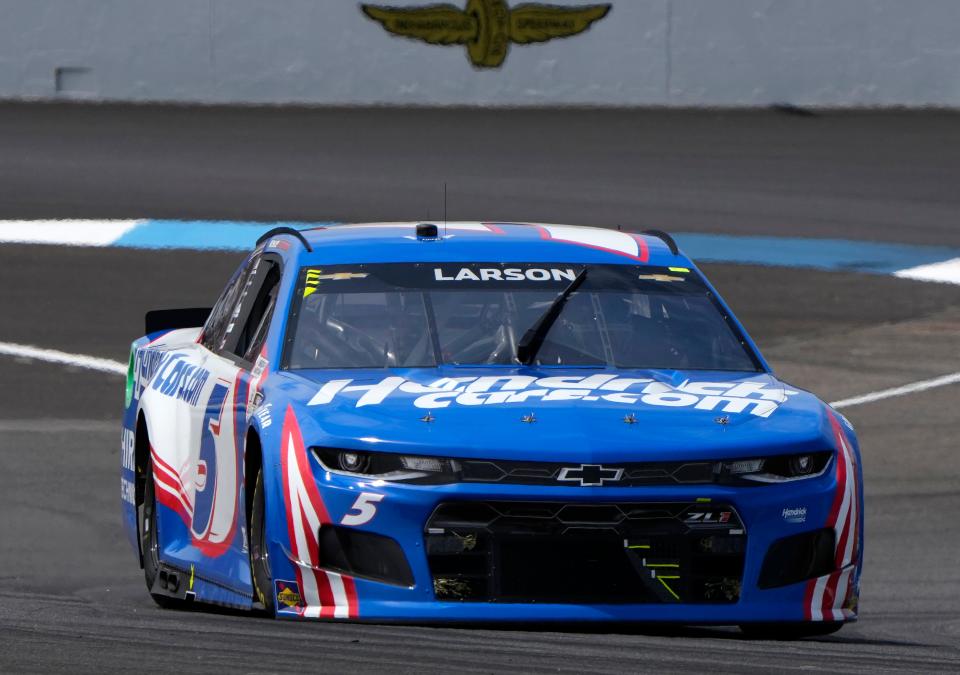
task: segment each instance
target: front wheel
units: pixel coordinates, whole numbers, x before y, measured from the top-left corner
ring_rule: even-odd
[[[159,551],[159,538],[157,524],[157,514],[152,459],[147,463],[144,487],[143,501],[139,507],[139,527],[140,543],[145,581],[147,588],[155,602],[160,606],[166,608],[175,607],[181,604],[177,599],[168,596],[152,593],[157,576],[160,570]]]
[[[254,492],[250,526],[250,540],[249,544],[251,571],[255,598],[262,606],[265,612],[272,617],[275,613],[275,600],[273,590],[273,581],[271,576],[267,532],[264,481],[262,468],[257,476]]]
[[[767,640],[781,640],[785,641],[830,635],[840,630],[845,622],[798,622],[796,623],[768,623],[746,624],[740,625],[740,630],[748,637]]]

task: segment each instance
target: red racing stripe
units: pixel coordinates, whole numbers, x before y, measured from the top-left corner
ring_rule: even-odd
[[[649,247],[642,235],[630,233],[630,235],[638,244],[638,258],[640,261],[645,263],[649,261]]]
[[[320,613],[320,618],[333,618],[336,607],[334,596],[326,573],[313,568],[310,572],[313,576],[315,581],[321,606]],[[305,511],[299,514],[302,529],[306,533],[307,555],[299,555],[298,557],[314,566],[319,566],[320,562],[317,536],[311,527]]]
[[[170,497],[177,500],[182,506],[181,510],[189,516],[189,520],[192,520],[193,507],[185,493],[179,488],[167,480],[162,473],[154,472],[154,480],[156,486],[162,486],[167,489],[162,491],[170,495]]]
[[[295,557],[315,568],[320,566],[318,531],[311,523],[314,519],[322,525],[331,522],[330,518],[313,477],[297,421],[292,408],[288,406],[284,419],[282,434],[281,469],[283,473],[283,484],[289,540]],[[332,586],[333,582],[327,572],[312,568],[309,572],[315,582],[320,605],[319,614],[321,618],[334,618],[337,613],[346,614],[346,618],[356,618],[358,605],[355,585],[351,577],[341,576],[346,598],[346,606],[338,602]],[[306,503],[302,503],[298,513],[294,513],[292,492],[301,486],[306,494]],[[303,592],[305,588],[303,577],[305,573],[299,565],[295,565],[298,582]],[[302,550],[297,540],[297,524],[303,534],[306,550]],[[290,470],[300,477],[300,485],[291,485]],[[312,511],[313,519],[307,509]],[[304,614],[304,607],[299,612]]]
[[[183,520],[185,524],[189,526],[190,516],[186,511],[182,502],[168,491],[161,489],[155,490],[155,497],[157,502],[165,506],[173,511]]]
[[[282,445],[280,453],[283,493],[288,533],[288,539],[292,552],[297,559],[301,558],[298,548],[292,513],[292,507],[288,474],[289,469],[287,445],[290,436],[293,432],[291,425],[296,423],[293,415],[292,408],[288,407],[281,436]],[[303,602],[304,596],[304,585],[300,565],[294,564],[295,573]],[[304,611],[303,605],[294,608],[297,613],[302,615]]]
[[[547,227],[539,225],[535,226],[539,233],[541,239],[554,241],[559,243],[573,245],[591,249],[645,263],[649,261],[649,249],[645,241],[641,238],[631,233],[619,233],[634,240],[638,246],[638,254],[634,255],[622,250],[614,249],[580,240],[565,239],[555,237]]]
[[[183,518],[188,526],[192,518],[193,507],[189,497],[184,489],[179,475],[173,470],[159,457],[154,448],[150,446],[151,457],[154,463],[153,474],[155,484],[164,486],[168,489],[155,490],[156,497],[161,503],[175,511]]]
[[[150,447],[150,452],[155,464],[159,466],[174,477],[182,485],[177,471],[176,471],[160,457],[152,445]]]
[[[155,480],[155,498],[158,503],[163,505],[175,512],[183,521],[188,528],[192,517],[191,511],[178,495],[172,493],[172,488],[167,484]]]
[[[839,514],[846,491],[846,470],[842,447],[838,447],[836,462],[837,464],[836,474],[837,486],[832,505],[827,519],[826,526],[836,528]]]
[[[822,598],[813,598],[812,602],[818,604],[823,614],[824,619],[835,619],[834,610],[846,605],[852,585],[849,574],[846,589],[839,589],[838,584],[844,576],[844,568],[856,563],[859,544],[859,531],[861,519],[857,490],[856,461],[850,444],[836,416],[832,412],[829,416],[837,447],[837,488],[827,525],[834,528],[836,534],[835,553],[835,563],[836,571],[830,574],[824,587]],[[848,501],[846,510],[841,520],[840,514],[844,500]],[[846,560],[846,550],[848,545],[852,546],[850,559]],[[848,476],[847,463],[851,464]],[[854,537],[852,543],[849,537]]]
[[[342,580],[348,601],[348,613],[351,618],[355,618],[359,616],[358,607],[358,600],[355,582],[353,578],[348,576],[343,576]]]
[[[303,478],[303,482],[311,507],[316,514],[321,524],[327,524],[331,522],[316,485],[309,467],[309,463],[296,420],[290,408],[295,433],[294,437],[295,457],[299,474]],[[327,573],[315,569],[311,571],[315,577],[320,600],[322,605],[321,612],[321,618],[333,618],[337,607]],[[320,566],[318,533],[311,528],[305,513],[301,513],[304,530],[307,534],[306,541],[308,549],[308,557],[300,559],[308,560],[314,566]]]
[[[840,568],[856,565],[859,558],[860,539],[862,524],[862,515],[859,500],[857,473],[857,461],[849,439],[836,415],[831,414],[831,423],[839,446],[850,464],[850,474],[847,478],[850,504],[844,530],[844,535],[838,545],[836,556],[836,565]],[[848,606],[855,586],[854,572],[846,576],[846,587],[841,589],[837,587],[843,575],[842,569],[833,583],[834,594],[832,607],[839,610]],[[846,558],[846,548],[850,546],[850,558]]]

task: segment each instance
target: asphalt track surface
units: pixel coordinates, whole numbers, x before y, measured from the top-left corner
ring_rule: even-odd
[[[650,113],[602,112],[340,111],[0,106],[0,217],[147,217],[352,220],[425,217],[431,189],[447,178],[456,218],[522,219],[610,224],[629,221],[691,231],[822,236],[959,245],[957,176],[960,117],[947,114],[822,115]],[[846,409],[859,431],[866,476],[866,554],[860,621],[829,637],[788,643],[745,639],[736,630],[639,626],[440,627],[279,622],[222,612],[161,610],[153,605],[120,528],[118,484],[121,377],[0,356],[0,672],[368,672],[582,672],[957,671],[960,665],[960,466],[957,453],[959,385]],[[780,376],[831,401],[960,370],[960,287],[841,272],[712,265],[706,270],[744,320]],[[0,340],[124,360],[146,308],[209,303],[239,258],[236,254],[0,245]]]

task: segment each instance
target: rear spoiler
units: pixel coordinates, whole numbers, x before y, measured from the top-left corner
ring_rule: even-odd
[[[166,331],[185,328],[202,327],[211,313],[212,308],[182,308],[178,309],[165,309],[148,311],[145,316],[145,335],[162,331]]]

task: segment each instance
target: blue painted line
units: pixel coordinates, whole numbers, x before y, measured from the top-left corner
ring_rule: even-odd
[[[935,263],[960,257],[960,249],[890,243],[880,243],[833,239],[813,239],[735,236],[689,233],[675,234],[679,247],[696,262],[718,262],[811,268],[831,270],[843,270],[882,274],[891,274],[897,271],[921,265]]]
[[[891,274],[904,269],[960,258],[960,249],[902,244],[866,242],[838,239],[811,239],[756,236],[737,236],[679,232],[675,237],[683,252],[698,262],[716,262],[851,271],[880,274]],[[252,249],[260,235],[273,227],[287,226],[299,229],[337,224],[329,222],[280,222],[274,223],[252,222],[147,220],[140,223],[113,242],[113,246],[143,248],[176,248],[244,251]]]
[[[283,222],[269,223],[214,221],[190,221],[150,220],[139,224],[114,242],[113,246],[140,248],[176,248],[199,249],[240,250],[251,250],[255,245],[257,239],[265,232],[275,227],[286,226],[297,228],[313,227],[327,223]]]

